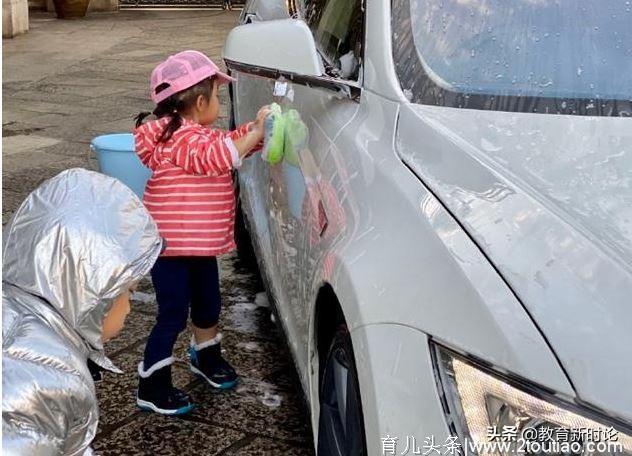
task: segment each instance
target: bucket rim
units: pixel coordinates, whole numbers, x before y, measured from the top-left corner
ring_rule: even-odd
[[[110,134],[101,135],[92,139],[90,144],[94,149],[101,150],[106,150],[120,152],[134,152],[134,139],[132,133],[112,133]]]

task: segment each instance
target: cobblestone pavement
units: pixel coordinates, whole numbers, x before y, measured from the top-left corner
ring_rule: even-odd
[[[69,167],[86,166],[90,139],[99,134],[129,131],[133,115],[150,108],[146,88],[149,74],[156,62],[167,54],[190,48],[201,50],[218,62],[225,35],[235,23],[238,12],[200,11],[128,11],[90,15],[87,19],[78,21],[59,21],[43,13],[31,15],[31,31],[26,35],[3,41],[3,225],[27,194],[44,180]],[[154,318],[155,304],[151,284],[145,281],[133,298],[133,308],[123,335],[108,346],[107,353],[126,373],[122,375],[107,374],[98,391],[101,408],[101,423],[93,446],[99,455],[310,455],[312,437],[291,359],[271,319],[257,277],[233,255],[221,259],[223,306],[222,320],[225,354],[242,376],[236,390],[225,392],[210,391],[186,369],[185,347],[190,335],[182,334],[175,355],[181,360],[175,366],[175,384],[187,390],[198,404],[196,411],[185,419],[166,418],[137,410],[134,404],[137,365]],[[223,105],[219,126],[227,126],[226,97],[225,88],[221,94]]]

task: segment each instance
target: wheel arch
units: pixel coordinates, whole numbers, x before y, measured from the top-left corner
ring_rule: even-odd
[[[314,303],[311,342],[312,346],[311,377],[312,427],[314,435],[314,442],[316,449],[318,445],[318,433],[319,429],[318,422],[320,415],[320,384],[323,380],[325,363],[329,354],[330,348],[342,325],[349,334],[349,342],[353,358],[353,365],[357,375],[357,351],[353,345],[350,333],[352,329],[347,323],[347,318],[352,318],[353,309],[345,309],[344,305],[332,284],[324,281],[318,289]],[[367,445],[364,423],[365,419],[362,404],[362,396],[361,385],[357,384],[358,392],[360,399],[360,410],[364,445]],[[313,366],[317,363],[317,369]]]
[[[326,357],[330,342],[332,341],[336,331],[340,325],[346,325],[347,321],[340,301],[332,285],[328,283],[323,283],[319,289],[315,301],[313,323],[313,342],[319,366],[318,379],[322,378],[322,361]]]

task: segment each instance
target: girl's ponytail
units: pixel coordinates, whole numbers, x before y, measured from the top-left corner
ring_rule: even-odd
[[[159,118],[170,116],[171,118],[170,122],[166,125],[157,142],[166,142],[171,138],[172,134],[180,128],[182,124],[182,119],[178,111],[178,108],[182,109],[181,105],[182,103],[174,96],[172,96],[159,103],[154,111],[154,115]]]
[[[182,119],[180,115],[176,112],[172,113],[170,122],[166,126],[163,131],[158,140],[158,142],[167,142],[171,137],[173,133],[179,129],[182,125]]]
[[[174,97],[172,96],[160,102],[156,107],[153,112],[140,112],[135,118],[136,128],[140,127],[146,117],[153,114],[156,118],[171,117],[170,121],[165,127],[158,140],[158,142],[165,142],[169,140],[174,132],[180,128],[182,124],[182,119],[178,111],[178,105],[182,103]]]
[[[152,114],[151,112],[141,112],[134,118],[135,122],[135,127],[138,128],[141,126],[145,118]]]

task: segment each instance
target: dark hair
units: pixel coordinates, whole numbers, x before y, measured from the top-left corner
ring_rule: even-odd
[[[191,87],[174,94],[157,104],[153,112],[141,112],[135,118],[135,123],[137,128],[142,124],[145,118],[152,114],[158,118],[171,117],[171,119],[163,131],[157,142],[165,142],[169,140],[174,132],[178,130],[182,124],[182,120],[181,113],[185,113],[193,106],[200,95],[204,96],[208,101],[211,98],[215,81],[215,77],[213,76],[203,80]],[[156,94],[169,87],[167,83],[159,85],[156,89]]]

